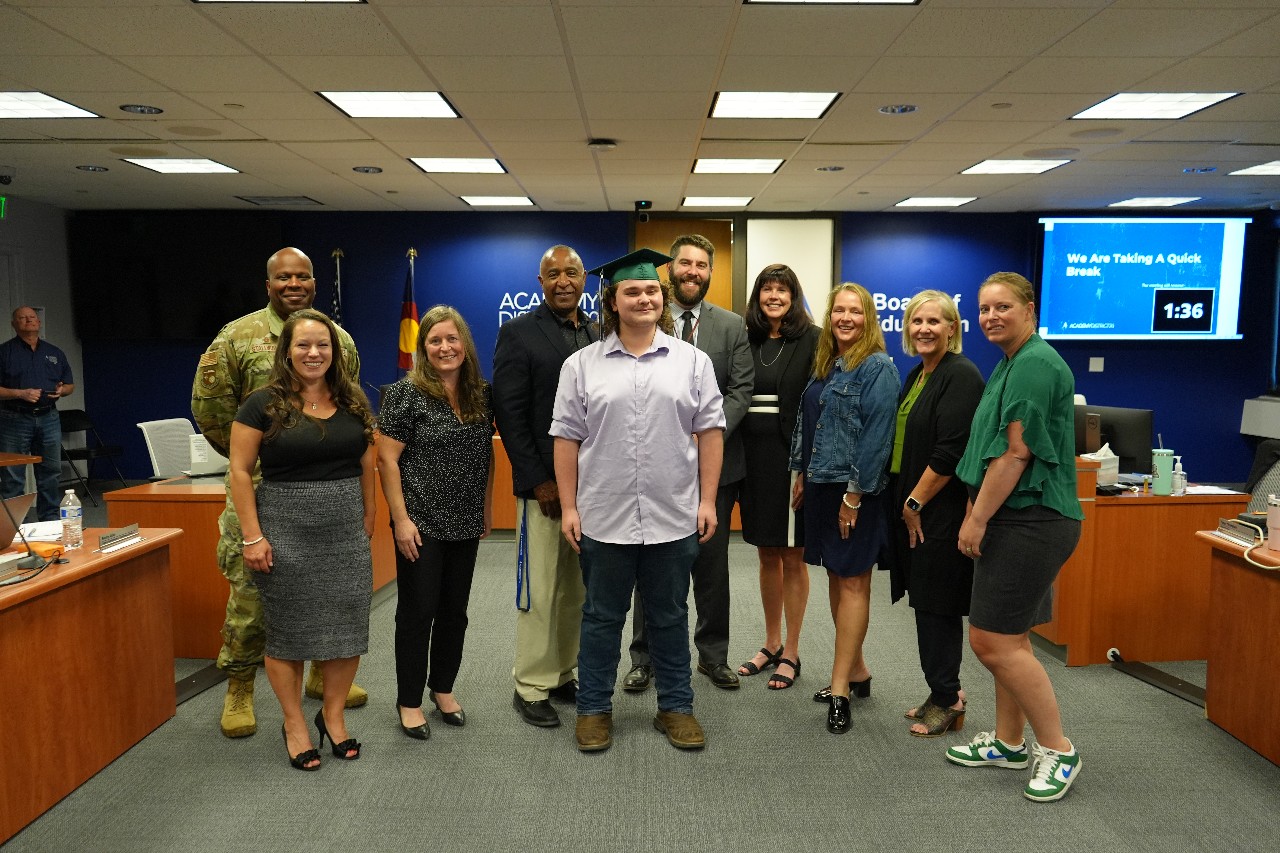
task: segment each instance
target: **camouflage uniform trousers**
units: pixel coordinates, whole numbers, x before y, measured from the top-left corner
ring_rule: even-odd
[[[219,519],[220,536],[217,547],[217,556],[219,567],[230,586],[225,619],[221,633],[223,641],[216,665],[231,678],[251,678],[262,661],[265,649],[265,636],[262,607],[258,589],[252,579],[252,571],[244,565],[242,550],[243,536],[235,509],[228,496],[226,507]]]

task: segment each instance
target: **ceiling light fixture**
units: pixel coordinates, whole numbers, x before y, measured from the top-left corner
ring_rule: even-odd
[[[1238,95],[1235,91],[1223,93],[1119,93],[1071,117],[1073,119],[1137,119],[1170,120],[1183,118]]]
[[[205,158],[123,158],[128,162],[159,173],[168,174],[237,174],[237,170]]]
[[[887,115],[902,115],[917,112],[918,106],[911,104],[892,104],[879,107],[878,110],[879,113]]]
[[[606,138],[593,138],[588,140],[587,146],[590,150],[597,151],[611,151],[617,149],[617,144],[615,140]]]
[[[86,164],[84,165],[79,165],[75,167],[77,170],[94,173],[106,172],[110,169],[107,167],[96,165]]]
[[[522,196],[461,196],[462,201],[473,207],[488,206],[533,206],[534,202],[529,198]]]
[[[815,171],[822,172],[838,172],[846,170],[844,166],[836,165],[827,165],[825,166],[820,166],[815,168]]]
[[[1216,172],[1217,168],[1213,166],[1205,166],[1201,167],[1187,167],[1182,170],[1184,174],[1207,174]]]
[[[1201,197],[1137,197],[1110,204],[1107,207],[1171,207],[1199,200]]]
[[[61,118],[97,118],[101,116],[37,91],[8,91],[0,93],[0,119],[12,119],[33,118],[38,119]]]
[[[140,115],[159,115],[165,111],[161,108],[149,105],[139,104],[124,104],[119,106],[120,110],[128,113]]]
[[[241,200],[258,206],[323,206],[321,202],[305,196],[281,196],[277,197],[267,196],[235,196]]]
[[[718,92],[710,114],[710,118],[773,118],[814,119],[821,118],[839,95],[839,92]]]
[[[429,173],[468,173],[505,174],[506,170],[495,158],[455,158],[433,157],[416,157],[408,159],[424,172]]]
[[[1228,175],[1280,175],[1280,160],[1276,160],[1231,172]]]
[[[356,118],[459,118],[458,114],[439,92],[429,91],[408,92],[400,91],[373,92],[337,91],[320,91],[319,95],[327,100],[349,117]]]
[[[696,160],[692,171],[696,174],[771,174],[777,171],[784,161],[780,159],[717,158],[700,158]]]
[[[700,196],[689,196],[684,198],[682,206],[687,207],[711,207],[715,208],[744,207],[752,201],[754,197]]]
[[[362,174],[379,174],[383,172],[382,167],[372,166],[359,166],[353,167],[352,171]]]
[[[977,197],[911,197],[898,202],[894,207],[958,207],[976,200]]]
[[[1071,160],[989,159],[981,162],[961,172],[960,174],[1039,174],[1071,162]]]

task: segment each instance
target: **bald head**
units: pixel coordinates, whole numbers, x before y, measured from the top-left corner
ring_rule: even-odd
[[[268,259],[266,287],[270,304],[279,316],[286,318],[296,310],[311,307],[314,297],[315,286],[312,263],[308,257],[298,249],[290,247],[279,250]]]

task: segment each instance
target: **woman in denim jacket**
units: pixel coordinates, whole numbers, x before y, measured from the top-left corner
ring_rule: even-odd
[[[880,506],[892,444],[900,378],[887,352],[871,295],[863,286],[847,282],[832,290],[815,359],[814,377],[805,390],[792,442],[790,469],[803,472],[793,492],[793,505],[803,510],[806,533],[804,560],[827,569],[831,609],[836,632],[831,685],[814,696],[816,701],[829,701],[827,729],[841,735],[850,727],[850,692],[864,698],[870,695],[870,673],[861,651],[868,625],[871,571],[887,538],[887,518]],[[801,662],[794,662],[798,677]]]

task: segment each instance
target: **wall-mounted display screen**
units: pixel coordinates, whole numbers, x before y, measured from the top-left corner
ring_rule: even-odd
[[[1040,218],[1044,231],[1039,319],[1041,337],[1062,340],[1237,340],[1241,285],[1246,218]]]

